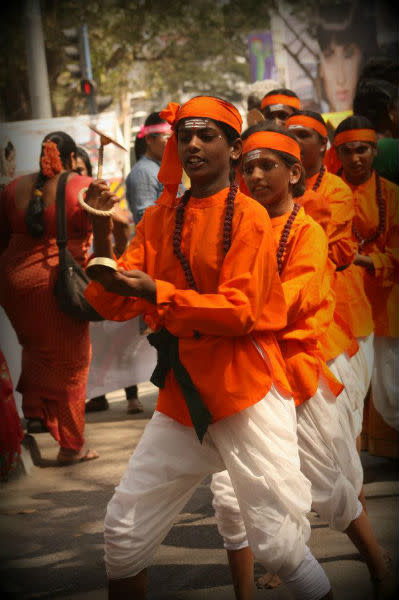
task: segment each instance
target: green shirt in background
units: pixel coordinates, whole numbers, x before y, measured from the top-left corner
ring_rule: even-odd
[[[372,165],[379,175],[396,184],[399,184],[399,139],[395,138],[380,138],[377,143],[377,155]]]

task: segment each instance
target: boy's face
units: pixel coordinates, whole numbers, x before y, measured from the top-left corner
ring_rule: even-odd
[[[342,163],[345,175],[349,182],[355,185],[360,185],[371,177],[373,160],[376,155],[376,148],[374,144],[361,141],[354,141],[339,145],[337,151],[338,156]]]
[[[295,112],[293,108],[287,105],[280,104],[282,105],[275,105],[267,106],[261,111],[266,119],[272,121],[276,124],[280,126],[284,127],[287,119]]]
[[[220,177],[221,173],[229,174],[230,170],[230,160],[239,157],[240,152],[235,151],[235,146],[230,146],[223,131],[215,122],[210,119],[204,118],[187,118],[179,125],[177,133],[178,152],[183,168],[192,182],[209,183]]]
[[[322,142],[318,133],[312,128],[296,125],[289,127],[289,131],[295,135],[300,146],[301,152],[301,160],[306,173],[307,172],[314,170],[319,164],[326,149],[326,142]]]

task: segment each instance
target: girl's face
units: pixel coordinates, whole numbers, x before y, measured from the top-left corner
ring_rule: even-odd
[[[183,120],[177,131],[178,152],[183,168],[192,182],[202,185],[209,184],[224,177],[229,178],[231,159],[238,159],[241,152],[241,141],[230,146],[222,129],[211,119],[199,118],[188,118]]]
[[[307,173],[319,167],[320,162],[326,149],[326,142],[322,143],[321,139],[317,132],[312,128],[300,126],[296,126],[292,128],[290,126],[290,133],[294,134],[300,146],[301,152],[301,159],[305,172]]]
[[[327,99],[330,105],[330,111],[343,111],[352,109],[353,100],[358,79],[362,57],[361,51],[357,44],[351,43],[343,45],[339,45],[332,41],[327,48],[324,49],[321,55],[320,71],[320,75],[323,81]]]
[[[243,156],[242,167],[242,174],[252,197],[269,211],[270,216],[277,216],[288,211],[292,202],[291,186],[299,181],[301,173],[301,167],[297,164],[290,168],[281,159],[278,155],[269,149],[264,148],[251,151]]]
[[[86,165],[82,158],[79,156],[77,156],[76,161],[76,170],[78,170],[79,174],[84,176],[88,176],[88,173]]]
[[[361,141],[353,141],[338,146],[337,152],[338,156],[342,163],[344,172],[346,177],[349,182],[355,185],[360,185],[369,179],[372,173],[372,168],[373,160],[376,155],[376,148],[374,144]]]

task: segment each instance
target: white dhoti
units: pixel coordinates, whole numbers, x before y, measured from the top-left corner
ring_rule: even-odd
[[[332,529],[345,531],[351,522],[361,514],[362,507],[358,499],[363,483],[363,470],[355,441],[351,435],[350,424],[340,415],[337,400],[321,378],[317,393],[309,400],[297,408],[297,427],[299,451],[301,463],[301,469],[312,485],[312,507],[322,519],[327,521]]]
[[[211,425],[201,446],[192,428],[181,425],[163,414],[156,412],[147,427],[108,506],[105,521],[105,559],[108,576],[112,579],[126,578],[135,575],[148,565],[154,553],[172,526],[176,517],[202,480],[209,474],[228,469],[250,545],[257,560],[273,571],[292,573],[304,559],[305,544],[310,534],[310,526],[307,517],[311,505],[310,484],[301,472],[297,447],[295,406],[293,400],[282,397],[273,386],[264,399],[249,408]]]
[[[374,340],[375,358],[374,368],[372,378],[372,387],[373,405],[389,426],[399,430],[399,378],[398,374],[399,362],[399,339],[395,338],[379,336],[375,336]]]
[[[302,473],[311,481],[312,506],[323,520],[327,520],[333,529],[344,531],[354,519],[360,515],[362,508],[358,498],[363,482],[363,471],[360,459],[348,427],[342,428],[336,404],[336,400],[322,378],[316,395],[297,408],[297,428],[299,452]],[[214,497],[213,503],[219,531],[223,538],[225,549],[236,550],[250,545],[237,500],[228,473],[224,471],[213,476],[211,487]]]
[[[337,398],[337,405],[343,427],[348,423],[354,440],[361,434],[363,419],[364,402],[370,383],[373,370],[374,356],[374,348],[373,344],[374,334],[372,333],[368,336],[357,338],[359,346],[359,350],[354,356],[350,357],[345,352],[328,362],[328,366],[335,376],[346,387]]]

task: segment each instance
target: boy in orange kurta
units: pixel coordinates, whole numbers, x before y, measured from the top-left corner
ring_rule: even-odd
[[[110,319],[126,320],[142,312],[155,333],[148,337],[158,350],[158,363],[152,379],[161,388],[156,409],[108,506],[105,524],[105,556],[110,585],[110,598],[145,598],[145,568],[183,506],[206,474],[227,469],[233,481],[255,555],[289,582],[292,572],[302,572],[309,530],[306,514],[310,507],[310,482],[301,474],[296,438],[295,412],[281,355],[274,332],[286,324],[286,306],[276,267],[271,225],[263,208],[229,184],[229,172],[241,154],[241,118],[233,105],[217,98],[197,97],[180,106],[172,102],[160,116],[170,122],[174,131],[166,147],[159,176],[165,188],[156,205],[146,212],[129,247],[116,265],[112,260],[109,217],[103,215],[113,199],[104,181],[90,187],[86,199],[93,216],[95,258],[89,264],[89,274],[98,281],[90,283],[85,296],[101,314]],[[307,582],[323,581],[323,591],[330,589],[327,578],[312,554],[311,565],[300,581],[298,598],[308,599]],[[193,185],[179,200],[175,198],[183,166]]]
[[[371,380],[373,357],[373,321],[370,303],[365,293],[362,270],[353,263],[356,250],[356,244],[352,231],[352,220],[354,216],[353,196],[350,189],[339,177],[328,172],[323,165],[323,158],[327,142],[327,129],[321,115],[312,111],[300,111],[286,121],[288,129],[294,133],[301,147],[302,159],[306,174],[306,192],[300,200],[308,214],[323,226],[329,241],[329,256],[335,267],[333,286],[336,296],[336,306],[333,323],[322,340],[326,359],[334,373],[345,386],[345,393],[340,396],[339,401],[342,410],[350,420],[352,435],[359,445],[362,425],[364,400]]]
[[[372,166],[376,151],[376,133],[368,119],[355,115],[344,120],[335,131],[334,143],[343,166],[342,178],[350,187],[354,196],[355,214],[353,221],[353,231],[358,244],[358,250],[354,263],[361,269],[366,293],[371,304],[374,327],[375,366],[372,379],[373,401],[376,408],[390,426],[399,429],[398,385],[395,376],[399,355],[399,263],[399,251],[398,186],[380,176],[374,171]]]
[[[312,483],[312,507],[334,529],[345,531],[364,557],[373,578],[385,579],[387,572],[381,552],[367,516],[358,498],[362,486],[363,474],[359,456],[350,434],[349,422],[340,415],[335,400],[343,388],[328,369],[318,345],[321,333],[326,330],[333,315],[335,301],[331,286],[331,273],[328,256],[328,240],[322,229],[295,200],[303,193],[303,174],[300,158],[300,150],[294,136],[285,130],[269,124],[259,124],[246,131],[243,136],[243,176],[246,186],[257,201],[266,208],[271,219],[277,254],[277,261],[287,307],[287,326],[276,334],[287,366],[287,373],[296,405],[298,442],[302,470]],[[239,589],[246,587],[242,572],[251,572],[252,558],[239,508],[227,472],[213,474],[212,485],[218,526],[234,569],[239,557],[247,562],[247,569],[235,568]],[[244,554],[245,542],[248,550]]]

